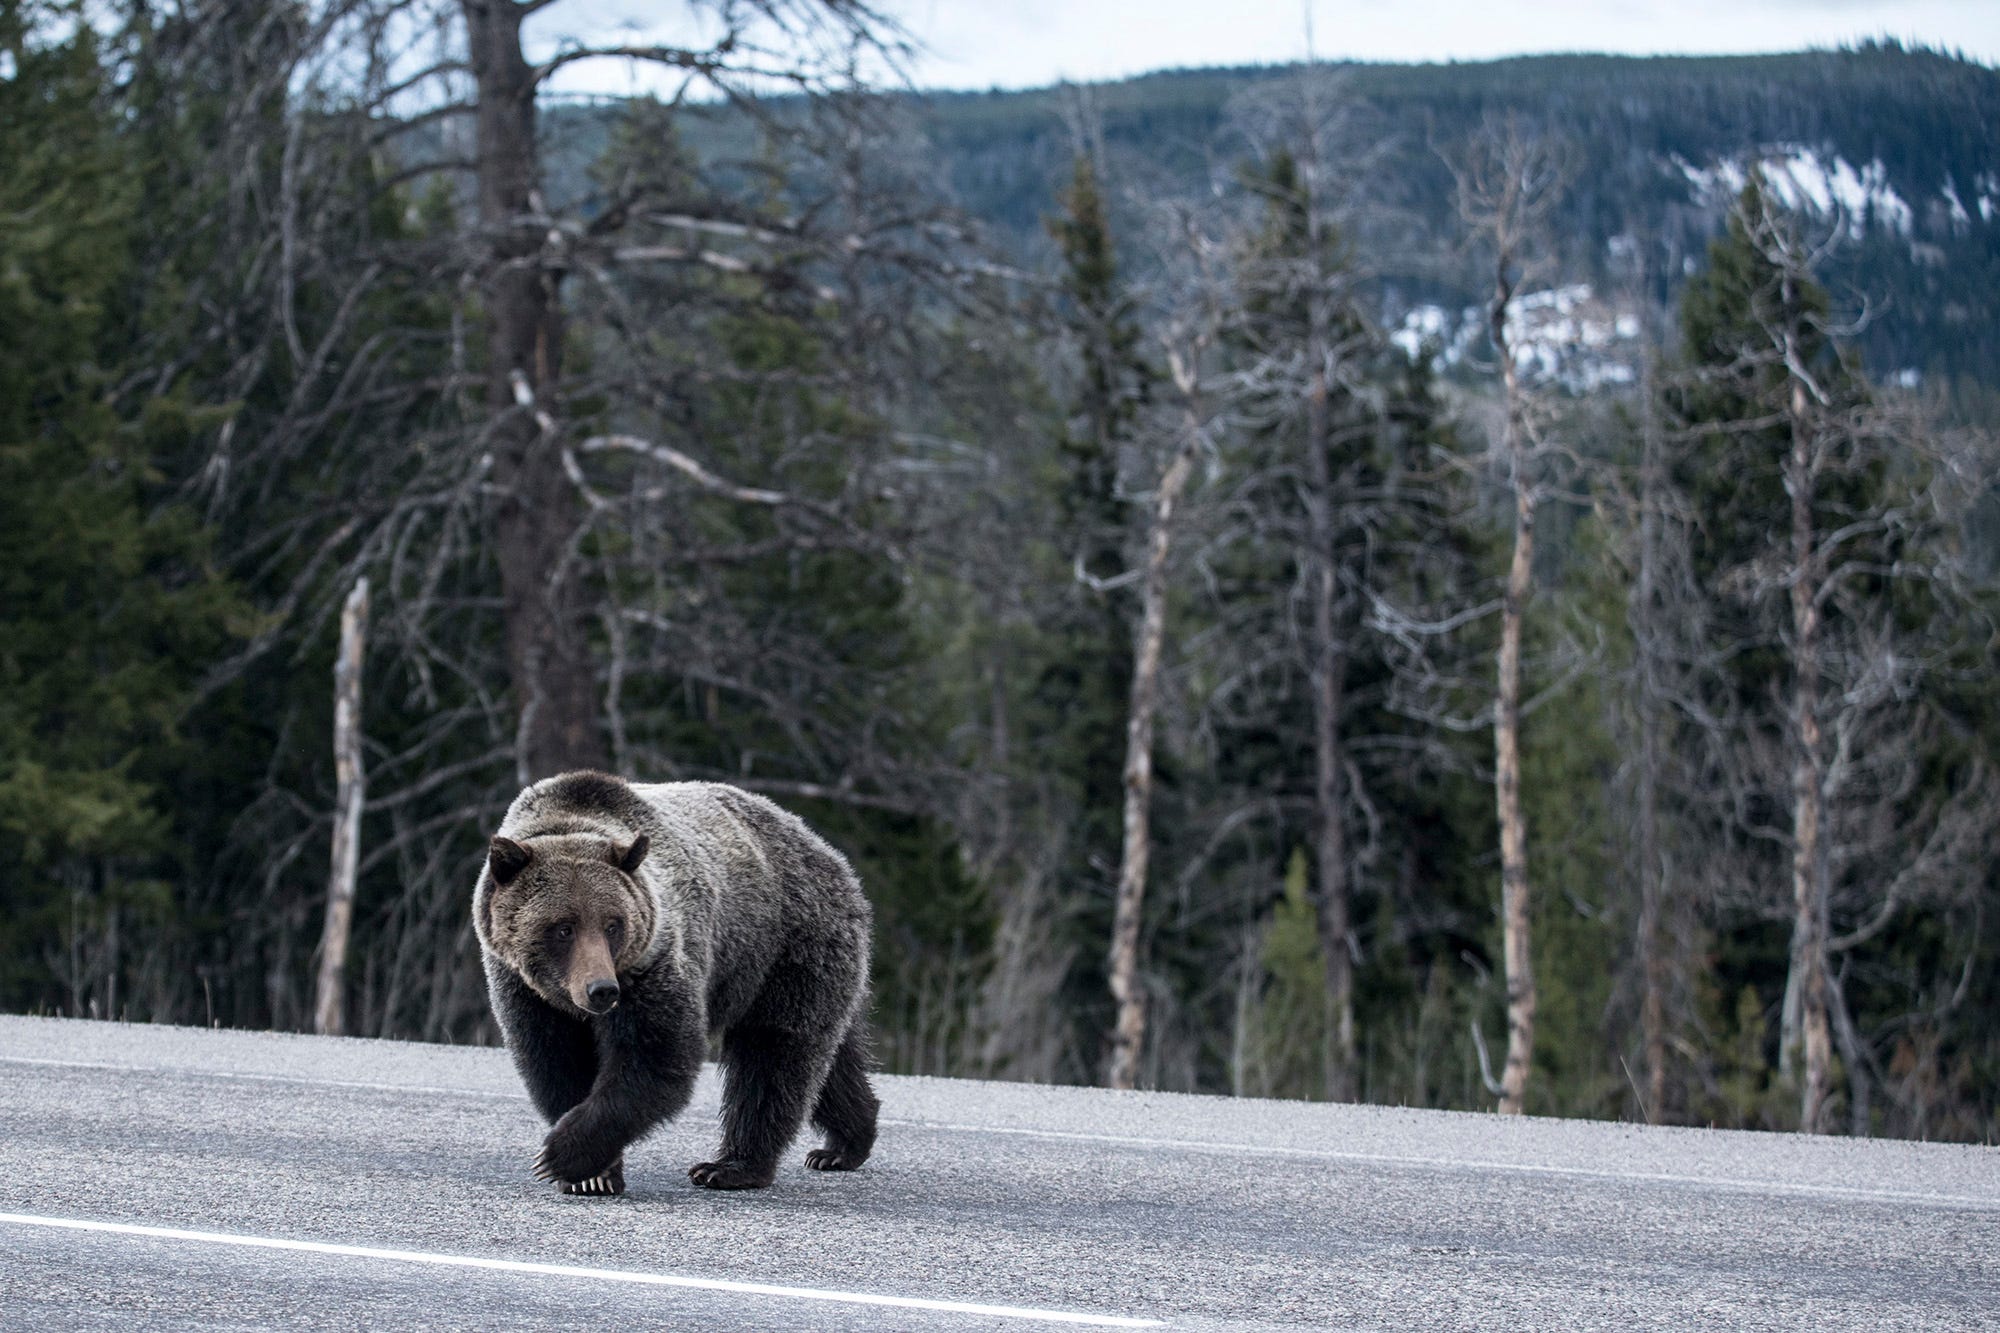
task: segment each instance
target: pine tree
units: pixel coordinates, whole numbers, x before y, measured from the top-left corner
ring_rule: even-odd
[[[1245,185],[1262,201],[1261,224],[1237,260],[1240,308],[1229,339],[1250,431],[1232,470],[1238,477],[1230,566],[1244,583],[1231,591],[1240,613],[1258,619],[1247,657],[1257,664],[1234,689],[1244,699],[1271,692],[1261,706],[1269,737],[1289,752],[1269,775],[1302,787],[1311,818],[1297,833],[1312,849],[1312,887],[1324,981],[1320,1095],[1352,1101],[1357,1089],[1353,932],[1358,850],[1354,844],[1351,741],[1359,709],[1352,687],[1372,670],[1365,633],[1366,591],[1382,571],[1369,567],[1370,536],[1394,522],[1383,481],[1394,466],[1388,343],[1361,313],[1355,261],[1327,206],[1329,183],[1317,138],[1308,131],[1299,156],[1286,146],[1244,172]]]
[[[156,455],[174,449],[180,423],[170,403],[128,418],[111,404],[110,388],[131,348],[121,311],[140,279],[133,262],[139,231],[131,166],[91,26],[81,22],[67,41],[28,40],[33,14],[12,3],[0,7],[0,47],[13,61],[14,77],[0,82],[0,644],[0,986],[0,1003],[115,1016],[157,997],[132,995],[128,979],[146,938],[172,922],[169,785],[188,741],[180,726],[196,681],[243,620],[230,588],[209,569],[204,536],[185,510],[168,502]]]

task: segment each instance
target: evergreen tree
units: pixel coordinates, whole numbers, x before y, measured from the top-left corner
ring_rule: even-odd
[[[112,1016],[161,1009],[158,990],[133,994],[136,965],[178,921],[172,883],[185,867],[168,835],[176,775],[190,748],[183,722],[196,682],[244,623],[240,603],[209,565],[205,536],[185,509],[171,503],[158,460],[177,446],[185,421],[169,401],[129,416],[115,410],[110,390],[133,350],[121,312],[138,275],[134,173],[92,27],[79,21],[69,39],[52,43],[35,25],[52,17],[12,2],[0,5],[0,43],[14,74],[0,83],[0,644],[0,942],[0,1004]]]
[[[969,1007],[994,930],[986,891],[969,876],[931,783],[946,729],[926,669],[936,647],[914,617],[908,571],[890,553],[900,516],[867,482],[889,432],[866,404],[868,385],[802,244],[749,275],[717,265],[631,272],[615,285],[622,316],[609,337],[579,341],[571,359],[584,383],[625,381],[660,386],[647,405],[578,396],[567,409],[585,431],[705,449],[709,467],[794,499],[766,505],[675,483],[686,476],[637,450],[592,461],[594,512],[579,564],[604,580],[598,603],[610,678],[605,708],[614,766],[638,780],[707,779],[740,783],[793,805],[854,860],[879,914],[874,976],[878,1054],[888,1068],[913,1072],[956,1072],[967,1061]],[[746,199],[704,178],[681,147],[671,112],[641,101],[622,119],[594,173],[620,209],[721,217],[775,233],[787,225],[787,198]]]
[[[1428,357],[1408,358],[1367,318],[1360,265],[1326,202],[1333,186],[1283,146],[1244,174],[1260,203],[1258,223],[1235,262],[1237,303],[1228,344],[1239,431],[1226,461],[1232,485],[1218,520],[1219,538],[1206,560],[1217,623],[1206,635],[1218,648],[1203,681],[1213,733],[1213,804],[1226,811],[1254,802],[1275,815],[1250,908],[1281,913],[1294,933],[1301,914],[1274,901],[1291,850],[1308,849],[1322,991],[1316,1078],[1281,1088],[1288,1094],[1352,1099],[1367,1085],[1395,1087],[1411,1075],[1378,1039],[1384,1063],[1373,1069],[1365,1046],[1394,1025],[1435,967],[1450,975],[1478,912],[1456,920],[1461,827],[1442,821],[1438,746],[1421,725],[1398,711],[1394,643],[1373,625],[1375,604],[1428,605],[1460,594],[1472,536],[1456,525],[1453,486],[1437,462],[1455,448]]]

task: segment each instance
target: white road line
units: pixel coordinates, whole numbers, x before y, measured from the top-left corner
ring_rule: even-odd
[[[884,1118],[880,1124],[955,1133],[1019,1136],[1046,1140],[1091,1142],[1120,1146],[1173,1149],[1232,1155],[1263,1155],[1421,1168],[1460,1169],[1711,1187],[1870,1201],[1928,1204],[1991,1211],[2000,1210],[2000,1199],[1913,1191],[1881,1190],[1731,1177],[1604,1169],[1483,1159],[1387,1154],[1180,1139]]]
[[[482,1257],[250,1236],[26,1214],[0,1213],[0,1223],[53,1229],[451,1267],[711,1291],[789,1299],[921,1310],[1074,1325],[1123,1328],[1162,1327],[1158,1320],[1047,1309],[918,1298],[620,1270],[610,1270]]]
[[[1628,1181],[1837,1199],[2000,1211],[2000,1198],[1764,1180],[1750,1178],[1633,1171],[1484,1159],[1388,1154],[1283,1146],[970,1124],[883,1117],[881,1125],[940,1132],[1021,1137],[1133,1147],[1173,1149],[1225,1155],[1270,1156],[1431,1169],[1460,1169],[1611,1181]],[[224,1079],[397,1092],[415,1092],[504,1100],[526,1100],[525,1094],[407,1084],[372,1083],[309,1077],[0,1056],[0,1062],[136,1073],[164,1073]]]

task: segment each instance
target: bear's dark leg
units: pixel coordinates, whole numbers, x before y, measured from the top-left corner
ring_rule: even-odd
[[[776,1028],[745,1025],[729,1030],[723,1037],[722,1053],[725,1069],[722,1148],[720,1160],[696,1164],[689,1173],[696,1184],[715,1189],[750,1189],[767,1187],[773,1180],[780,1155],[796,1137],[833,1058],[832,1044],[823,1036],[805,1036]]]
[[[826,1135],[826,1146],[806,1153],[806,1164],[815,1170],[834,1171],[855,1170],[869,1158],[876,1136],[879,1102],[870,1085],[865,1018],[857,1018],[843,1039],[810,1118]]]
[[[489,993],[512,1058],[535,1107],[551,1124],[587,1097],[597,1077],[598,1060],[593,1036],[586,1022],[558,1012],[525,984],[510,967],[489,968]]]
[[[632,978],[625,998],[612,1012],[592,1022],[597,1040],[598,1075],[588,1095],[562,1117],[548,1135],[532,1170],[539,1178],[574,1186],[572,1193],[618,1193],[623,1186],[622,1153],[627,1146],[682,1110],[690,1100],[706,1048],[700,996],[654,978]]]

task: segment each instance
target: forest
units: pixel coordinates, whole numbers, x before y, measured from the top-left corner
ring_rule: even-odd
[[[1452,67],[1450,114],[1416,115],[1443,68],[1313,66],[1183,74],[1033,94],[920,96],[896,82],[903,34],[859,0],[698,0],[700,46],[595,45],[561,27],[568,0],[0,0],[0,1010],[477,1044],[495,1041],[468,910],[486,840],[523,784],[569,769],[742,784],[797,810],[853,860],[876,908],[875,1056],[887,1071],[1810,1132],[2000,1142],[2000,440],[1994,435],[2000,163],[1985,160],[2000,74],[1944,54],[1887,48],[1732,62],[1559,60]],[[588,60],[654,70],[657,93],[577,102],[547,85]],[[1821,74],[1867,86],[1877,103],[1791,95]]]

